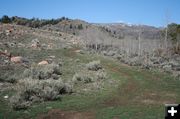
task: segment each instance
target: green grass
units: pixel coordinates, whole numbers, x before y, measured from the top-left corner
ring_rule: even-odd
[[[79,94],[65,95],[60,102],[60,100],[42,103],[33,105],[32,107],[26,110],[17,111],[13,111],[8,104],[8,101],[1,99],[5,94],[8,94],[12,92],[1,92],[0,95],[1,98],[0,102],[0,119],[6,118],[10,119],[23,118],[35,118],[39,114],[45,113],[49,110],[53,108],[59,108],[63,110],[86,111],[90,111],[95,113],[97,119],[113,119],[114,117],[122,119],[164,119],[164,103],[180,103],[180,81],[175,79],[169,75],[163,73],[145,70],[134,67],[130,67],[120,63],[115,60],[95,55],[85,54],[78,54],[74,53],[72,49],[64,49],[62,50],[52,50],[44,51],[40,55],[38,51],[34,51],[29,57],[36,58],[36,62],[37,61],[46,57],[49,55],[55,55],[56,59],[61,58],[65,61],[63,65],[64,73],[63,79],[70,79],[77,70],[77,69],[73,67],[78,67],[82,63],[86,63],[90,61],[100,59],[105,69],[108,73],[111,79],[118,82],[118,88],[113,85],[95,93]],[[80,63],[73,62],[75,59],[79,59]]]
[[[163,118],[161,119],[165,118],[163,117],[164,113],[163,108],[158,106],[142,106],[140,105],[134,106],[128,105],[130,106],[108,107],[101,110],[97,113],[97,118],[102,119],[113,119],[115,117],[119,119],[141,119],[139,118],[148,119],[159,119]],[[156,113],[159,112],[161,113]]]

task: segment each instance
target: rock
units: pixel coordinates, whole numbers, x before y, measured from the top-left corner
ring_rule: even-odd
[[[10,96],[6,95],[5,94],[4,99],[8,99],[9,97]]]
[[[16,63],[23,63],[23,59],[24,61],[23,57],[19,56],[14,56],[16,57],[11,57],[10,60],[11,62]]]
[[[40,62],[39,61],[38,65],[45,65],[49,64],[48,61],[45,60]]]
[[[80,53],[81,50],[76,50],[73,52]]]
[[[11,31],[12,30],[5,30],[6,36],[10,35]]]
[[[52,55],[53,56],[50,56],[48,57],[53,59],[56,58],[56,57]]]

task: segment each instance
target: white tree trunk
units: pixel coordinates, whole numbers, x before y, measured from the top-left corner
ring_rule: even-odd
[[[138,56],[141,56],[141,31],[139,32],[138,41]]]

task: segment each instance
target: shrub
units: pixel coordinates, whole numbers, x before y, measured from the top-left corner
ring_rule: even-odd
[[[111,51],[105,51],[102,53],[106,56],[113,56],[117,54],[116,51],[115,51],[109,50]]]
[[[39,66],[34,66],[29,69],[26,69],[23,74],[23,77],[30,77],[34,79],[39,79],[41,80],[53,78],[53,79],[57,79],[61,76],[58,75],[62,75],[62,70],[61,65],[53,63],[51,64],[50,64]]]
[[[87,70],[83,70],[85,71],[82,71],[79,73],[74,74],[74,75],[72,79],[73,82],[76,83],[81,82],[86,83],[90,83],[95,82],[99,80],[102,80],[107,78],[107,75],[105,71],[103,70],[99,70],[96,72]]]
[[[18,80],[18,77],[16,75],[12,75],[4,79],[5,82],[14,83]]]
[[[98,71],[100,69],[102,69],[102,67],[99,60],[97,61],[93,61],[89,63],[86,65],[89,70]]]
[[[18,95],[15,95],[10,98],[10,102],[14,110],[28,109],[27,108],[31,105],[31,102],[23,100],[23,98],[21,98],[20,94],[16,94]]]
[[[82,30],[83,29],[83,25],[81,24],[79,24],[78,27],[79,30]]]
[[[10,18],[6,15],[4,15],[1,19],[0,21],[3,23],[11,23],[11,18]]]
[[[23,65],[15,64],[7,64],[5,65],[0,65],[0,80],[3,82],[16,83],[18,79],[22,79],[21,78],[22,73],[25,69],[26,68],[21,66]]]
[[[98,80],[102,80],[107,78],[107,75],[105,71],[104,70],[100,70],[96,73],[97,79]]]
[[[69,27],[70,27],[71,30],[73,27],[71,23]]]
[[[73,80],[72,78],[73,82],[77,83],[79,81],[85,83],[89,83],[93,82],[93,77],[89,75],[85,74],[87,75],[80,74],[79,72],[79,74],[77,73],[73,76]]]
[[[7,72],[9,71],[5,72],[1,71],[0,74],[0,81],[2,82],[15,83],[16,82],[18,78],[14,73],[15,72],[9,72],[11,71]]]
[[[10,99],[10,103],[11,103],[13,108],[16,109],[23,109],[28,108],[31,104],[35,102],[39,102],[53,100],[59,99],[63,93],[64,94],[71,93],[72,91],[72,86],[66,83],[63,83],[62,80],[50,80],[52,79],[44,80],[26,79],[22,79],[24,80],[19,80],[19,81],[16,86],[15,89],[17,91],[18,95],[12,96]]]

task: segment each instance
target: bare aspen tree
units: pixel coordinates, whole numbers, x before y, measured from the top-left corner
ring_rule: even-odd
[[[127,59],[130,55],[130,45],[129,40],[128,38],[125,42],[126,55]]]
[[[165,48],[166,50],[168,47],[168,26],[170,17],[169,14],[168,10],[166,10],[165,17],[165,36],[164,40],[165,44],[164,42]]]
[[[165,43],[165,49],[167,49],[167,36],[168,30],[168,26],[166,24],[165,33],[165,41],[164,39]]]
[[[142,29],[140,27],[140,30],[138,32],[138,56],[141,56],[141,41]]]
[[[95,49],[97,52],[97,47],[98,43],[99,42],[95,41]]]
[[[125,39],[122,39],[122,52],[124,52],[125,46],[125,42],[124,44],[125,40],[124,42]]]
[[[179,30],[178,28],[177,34],[177,38],[175,39],[177,39],[176,44],[176,51],[178,52],[180,44],[179,45],[180,40],[180,36],[179,32],[178,34]]]
[[[131,50],[133,55],[134,51],[134,40],[133,38],[131,44],[132,42],[132,50]]]
[[[100,47],[102,47],[100,49],[102,50],[104,46],[105,42],[104,44],[104,38],[102,38],[102,42]]]
[[[128,58],[128,51],[127,42],[127,38],[124,42],[124,46],[125,54],[126,58]]]
[[[87,29],[84,33],[85,37],[84,35],[84,42],[86,43],[84,43],[87,48],[89,49],[91,44],[91,40],[90,42],[88,39]]]
[[[138,36],[138,56],[142,55],[141,54],[141,35],[139,31]]]
[[[129,50],[129,55],[133,54],[131,53],[132,49],[132,41],[131,43],[132,40],[130,38],[128,42],[129,46],[128,44]]]

